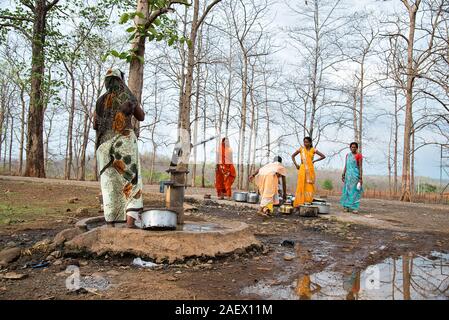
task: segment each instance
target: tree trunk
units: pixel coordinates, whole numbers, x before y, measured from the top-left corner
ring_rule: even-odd
[[[27,137],[27,145],[26,150],[27,154],[26,161],[25,176],[45,178],[43,141],[44,107],[43,90],[42,86],[44,75],[44,49],[46,30],[46,0],[35,0],[33,32],[32,51],[32,58],[31,62],[32,68],[30,103],[28,118]]]
[[[128,86],[130,90],[135,96],[139,104],[141,104],[142,91],[143,85],[144,65],[138,57],[133,57],[130,62],[129,73]],[[142,13],[144,15],[144,19],[136,15],[135,20],[136,25],[144,25],[148,21],[149,15],[149,5],[147,0],[138,0],[136,12]],[[135,55],[143,58],[145,55],[145,45],[146,37],[137,36],[133,41],[131,46],[131,50],[135,53]],[[134,130],[137,136],[139,136],[139,122],[133,116],[132,121],[134,126]]]
[[[196,81],[195,104],[195,120],[193,139],[194,146],[198,141],[198,133],[199,109],[200,87],[201,67],[200,63],[197,63],[196,68],[196,77],[197,77]],[[191,186],[194,187],[195,185],[197,166],[197,148],[193,148],[193,158],[192,179]],[[202,44],[202,31],[200,28],[198,39],[198,56],[202,55],[201,54]]]
[[[85,180],[86,172],[86,153],[89,137],[90,127],[89,114],[86,112],[83,123],[84,127],[83,134],[83,140],[81,148],[80,165],[80,169],[79,178],[82,182],[83,181]]]
[[[404,135],[403,158],[402,172],[401,201],[411,201],[410,166],[410,142],[412,129],[413,93],[415,74],[413,57],[414,49],[415,24],[416,22],[416,12],[418,8],[415,4],[409,8],[409,18],[410,22],[408,39],[407,60],[407,73],[406,96],[406,109],[405,116]]]
[[[411,165],[410,172],[411,176],[410,181],[410,190],[412,198],[415,192],[415,177],[414,173],[415,163],[415,151],[414,153],[415,147],[415,135],[414,130],[411,137]]]
[[[22,176],[23,166],[23,154],[25,135],[25,123],[26,105],[24,95],[24,87],[21,87],[20,95],[22,107],[21,112],[21,131],[20,136],[19,157],[19,163],[18,174]]]
[[[73,72],[73,65],[70,65],[71,69],[69,73],[71,84],[71,103],[69,112],[69,116],[67,134],[67,146],[66,150],[67,150],[65,165],[64,179],[70,180],[71,176],[71,171],[73,159],[73,126],[75,110],[75,80]]]
[[[353,119],[354,137],[354,141],[359,141],[358,119],[357,106],[357,87],[359,86],[355,86],[352,94],[353,102]]]
[[[155,162],[156,156],[157,147],[155,143],[153,143],[153,150],[151,158],[150,169],[149,183],[151,184],[153,183],[154,169]]]
[[[247,158],[246,171],[244,175],[245,177],[245,189],[249,191],[249,178],[248,180],[251,164],[253,141],[252,140],[254,131],[255,123],[255,111],[254,90],[254,72],[255,74],[254,68],[252,69],[251,80],[250,94],[251,108],[251,115],[250,126],[249,143],[247,153]]]
[[[360,95],[359,112],[358,117],[359,115],[359,129],[358,127],[359,134],[359,138],[358,142],[359,146],[359,150],[362,154],[362,150],[363,140],[362,142],[363,136],[363,121],[364,101],[364,71],[365,54],[363,56],[361,64],[360,81]]]
[[[398,188],[398,137],[399,125],[398,114],[399,110],[398,105],[398,98],[397,89],[395,88],[394,93],[395,99],[395,103],[394,124],[394,155],[393,153],[394,161],[393,159],[394,165],[394,195],[397,196]]]
[[[238,187],[239,189],[243,188],[244,166],[244,160],[245,140],[246,124],[247,102],[247,91],[248,83],[247,85],[248,73],[248,58],[245,49],[241,46],[243,53],[243,64],[244,62],[242,73],[242,95],[241,118],[241,124],[239,142],[239,146],[238,169]]]
[[[199,0],[195,0],[193,3],[193,17],[191,27],[190,36],[190,40],[191,44],[188,48],[187,53],[187,62],[185,82],[185,86],[183,95],[182,104],[179,115],[179,128],[190,140],[191,134],[190,125],[190,121],[191,99],[193,83],[193,74],[195,62],[195,49],[197,34],[197,29],[199,13]],[[182,170],[187,170],[188,166],[188,162],[186,163],[181,163],[179,167]],[[188,159],[190,152],[190,147],[185,155],[185,159]]]
[[[12,115],[11,114],[11,119],[10,134],[9,149],[9,153],[8,170],[9,174],[13,173],[12,172],[12,146],[13,142],[14,126],[14,119]]]
[[[271,150],[271,146],[270,127],[270,114],[268,106],[268,87],[267,82],[265,77],[265,73],[263,74],[264,78],[264,82],[265,100],[265,106],[266,124],[266,128],[267,140],[266,138],[267,150],[266,154],[267,160],[267,164],[270,160]]]
[[[319,50],[320,36],[319,31],[320,33],[319,20],[319,7],[318,1],[314,1],[315,10],[314,11],[314,20],[315,28],[314,26],[315,34],[315,46],[314,51],[315,51],[313,64],[312,83],[312,108],[308,135],[313,139],[314,128],[315,116],[317,108],[318,92],[318,60],[320,55]]]
[[[3,170],[7,169],[6,168],[6,166],[7,150],[8,150],[7,145],[7,136],[9,125],[9,120],[10,118],[7,114],[6,119],[6,126],[5,124],[4,129],[5,127],[3,140],[4,142],[3,160]]]
[[[203,144],[203,159],[201,171],[201,187],[205,187],[205,179],[206,159],[206,144]],[[204,105],[203,110],[203,140],[207,139],[206,138],[206,120],[207,122],[206,113],[206,105]]]

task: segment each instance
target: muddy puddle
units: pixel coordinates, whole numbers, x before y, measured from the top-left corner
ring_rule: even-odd
[[[312,274],[303,274],[294,279],[281,274],[277,279],[261,281],[255,285],[243,289],[240,294],[254,296],[265,299],[284,299],[288,300],[307,299],[321,300],[334,299],[359,300],[404,300],[449,299],[449,254],[434,251],[427,256],[408,254],[402,256],[388,258],[380,263],[370,266],[363,270],[355,270],[351,273],[347,274],[326,269],[321,272]]]
[[[181,231],[196,232],[205,232],[214,231],[225,230],[226,228],[218,224],[212,223],[190,223],[188,222],[180,226],[178,226],[177,230]]]
[[[204,223],[186,222],[185,224],[177,226],[176,231],[199,232],[203,232],[218,231],[227,229],[227,228],[215,223]],[[99,221],[97,222],[92,222],[87,224],[87,230],[89,231],[99,227],[106,227],[105,221]],[[126,223],[116,223],[115,226],[117,228],[126,228]],[[172,230],[169,228],[167,229],[161,228],[150,231],[163,231]]]

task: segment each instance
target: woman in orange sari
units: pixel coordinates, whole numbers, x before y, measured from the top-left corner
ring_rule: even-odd
[[[298,174],[297,185],[294,203],[294,207],[297,207],[306,203],[310,203],[313,201],[315,190],[315,176],[314,163],[321,160],[325,159],[325,155],[313,148],[312,143],[312,139],[309,137],[305,137],[303,141],[304,146],[302,146],[292,154],[292,159],[295,166],[298,170]],[[300,153],[301,161],[301,165],[298,165],[295,158]],[[315,153],[321,157],[319,159],[313,160]]]
[[[220,144],[217,154],[216,176],[215,183],[218,198],[223,200],[225,195],[230,200],[232,193],[232,185],[236,177],[236,173],[235,168],[232,162],[232,150],[230,146],[228,138],[223,138]]]

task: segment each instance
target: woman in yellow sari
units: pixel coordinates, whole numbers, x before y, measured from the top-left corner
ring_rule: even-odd
[[[313,201],[315,190],[315,176],[314,163],[321,160],[325,159],[325,155],[313,148],[312,143],[312,139],[309,137],[305,137],[303,141],[304,146],[302,146],[292,154],[292,159],[294,164],[298,170],[298,175],[296,192],[295,196],[294,207],[297,207],[306,203],[310,203]],[[301,160],[301,165],[298,165],[295,158],[299,153]],[[319,159],[313,160],[315,153],[321,157]]]

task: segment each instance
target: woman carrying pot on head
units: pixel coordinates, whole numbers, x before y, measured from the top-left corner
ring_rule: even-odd
[[[297,188],[296,189],[295,198],[293,206],[298,207],[306,203],[310,203],[313,201],[315,190],[315,174],[314,163],[325,159],[325,155],[313,148],[312,143],[312,139],[309,137],[305,137],[303,141],[304,146],[302,146],[292,154],[292,159],[295,166],[298,170]],[[296,157],[299,153],[301,159],[301,163],[299,166],[296,161]],[[315,160],[313,159],[316,153],[320,158]]]
[[[340,202],[346,212],[352,211],[353,213],[357,214],[359,209],[361,196],[363,191],[362,168],[362,154],[358,152],[358,143],[352,142],[350,145],[350,150],[351,152],[346,155],[345,165],[344,170],[342,176],[342,180],[344,183],[344,185]]]
[[[93,126],[97,133],[96,145],[97,165],[99,171],[105,219],[108,225],[113,227],[116,222],[127,222],[127,226],[131,228],[135,227],[134,223],[143,208],[141,172],[137,141],[131,120],[133,116],[139,121],[143,121],[145,116],[136,99],[125,83],[123,72],[117,69],[108,69],[104,83],[107,91],[97,100]]]

